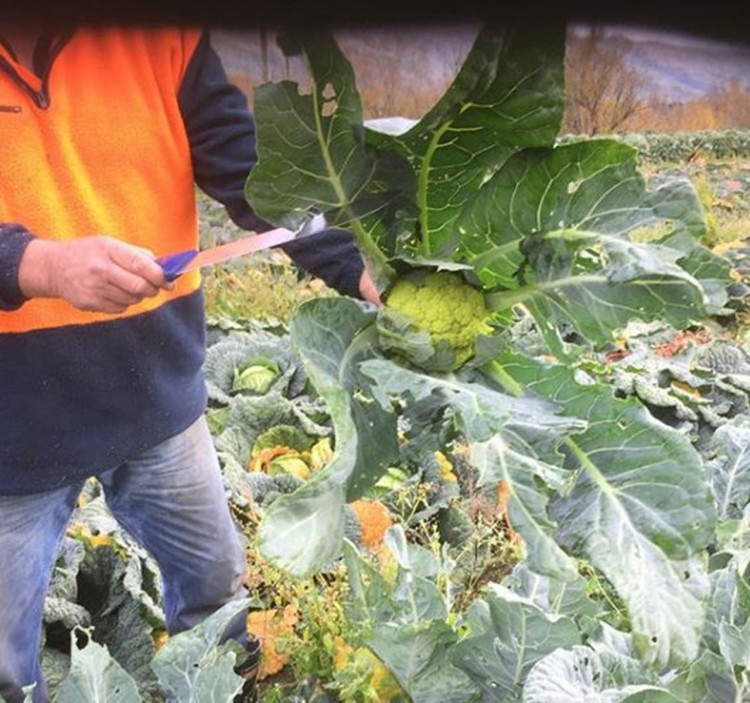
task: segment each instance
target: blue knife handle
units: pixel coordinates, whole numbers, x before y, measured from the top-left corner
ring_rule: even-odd
[[[191,249],[179,253],[159,258],[155,260],[160,264],[164,271],[165,277],[168,281],[173,281],[182,274],[184,267],[188,265],[193,258],[199,253],[197,249]]]

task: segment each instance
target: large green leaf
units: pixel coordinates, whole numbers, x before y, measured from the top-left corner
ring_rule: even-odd
[[[327,473],[322,472],[291,494],[282,495],[274,500],[266,510],[258,528],[258,543],[261,553],[279,568],[294,576],[302,577],[327,566],[340,555],[341,545],[344,533],[344,507],[346,503],[345,485],[334,479]]]
[[[76,629],[71,634],[71,664],[69,673],[59,685],[55,699],[57,703],[140,703],[142,699],[135,681],[110,655],[106,647],[97,643],[89,636],[84,646],[80,647],[76,640]]]
[[[345,504],[362,496],[380,477],[398,453],[395,413],[385,412],[374,399],[369,379],[359,372],[359,361],[373,355],[375,338],[374,313],[352,300],[341,298],[326,298],[309,301],[299,307],[290,329],[292,342],[298,350],[311,383],[327,405],[333,422],[335,438],[334,456],[325,468],[294,493],[281,496],[271,503],[259,527],[259,546],[264,555],[280,567],[295,575],[303,575],[325,566],[340,555]]]
[[[225,633],[228,626],[249,607],[258,607],[259,603],[250,597],[229,602],[192,629],[173,635],[154,657],[152,667],[164,691],[181,703],[230,703],[243,685],[244,680],[233,671],[238,662],[239,644],[225,640]]]
[[[561,527],[555,537],[568,553],[582,555],[602,571],[626,603],[639,649],[644,659],[661,665],[683,663],[696,657],[703,622],[708,583],[700,553],[713,541],[715,518],[713,498],[700,457],[685,436],[654,419],[636,400],[616,400],[607,386],[578,383],[573,370],[559,365],[545,364],[507,353],[502,360],[503,372],[534,394],[554,401],[562,414],[587,420],[587,429],[565,442],[570,453],[568,464],[578,470],[578,479],[570,491],[556,500],[551,513]]]
[[[722,642],[721,627],[725,624],[741,629],[745,627],[750,618],[750,585],[738,569],[738,563],[733,559],[725,568],[716,571],[711,574],[711,595],[708,606],[706,627],[704,633],[704,647],[718,653],[722,653]]]
[[[469,703],[476,700],[477,690],[468,677],[451,662],[450,653],[459,636],[447,621],[448,613],[447,605],[440,591],[432,581],[413,572],[402,527],[396,525],[388,532],[387,545],[398,562],[395,581],[391,583],[363,559],[349,542],[344,542],[344,557],[347,568],[350,591],[346,606],[347,617],[356,627],[364,643],[373,650],[393,674],[414,703],[432,703],[439,700],[448,703]]]
[[[593,628],[597,614],[603,606],[593,600],[590,593],[590,584],[585,577],[580,575],[572,581],[567,581],[561,578],[540,575],[531,571],[525,561],[516,565],[511,573],[500,583],[522,598],[534,603],[546,613],[553,615],[564,615],[576,620],[580,631],[584,633]]]
[[[739,416],[717,429],[711,439],[710,448],[713,458],[707,464],[716,497],[718,515],[721,520],[741,518],[743,509],[750,500],[750,419],[746,416]]]
[[[399,524],[390,528],[386,533],[385,544],[395,558],[397,565],[395,577],[392,584],[375,568],[362,559],[351,544],[347,543],[344,552],[345,561],[349,575],[349,598],[346,610],[348,619],[359,626],[387,622],[396,626],[434,620],[447,620],[448,608],[443,596],[432,580],[415,572],[403,529]]]
[[[698,237],[704,232],[701,206],[689,181],[670,181],[649,192],[637,168],[636,150],[615,140],[598,139],[554,148],[527,149],[511,157],[484,187],[472,206],[465,209],[458,222],[464,250],[486,288],[492,289],[491,305],[498,310],[525,302],[542,328],[565,322],[594,342],[610,341],[614,331],[626,326],[629,321],[663,319],[679,327],[720,308],[726,299],[722,288],[729,284],[728,263],[699,246]],[[702,266],[693,263],[702,257]]]
[[[460,380],[453,376],[433,376],[405,368],[383,359],[362,362],[361,371],[371,378],[380,401],[387,407],[393,395],[413,402],[439,396],[454,413],[458,427],[470,444],[471,460],[480,472],[480,485],[495,484],[502,480],[508,483],[510,515],[515,528],[526,541],[525,553],[531,569],[539,572],[574,579],[576,572],[575,564],[558,546],[552,536],[556,527],[547,514],[547,503],[551,489],[562,490],[570,476],[550,461],[559,460],[555,449],[569,433],[583,430],[585,423],[577,419],[557,415],[553,405],[539,399],[517,398],[484,385]]]
[[[519,701],[524,681],[534,664],[557,649],[580,644],[581,634],[571,618],[546,613],[535,604],[501,587],[494,587],[485,598],[474,601],[466,613],[466,624],[469,629],[469,635],[456,644],[451,651],[451,661],[468,675],[483,693],[485,701]]]
[[[454,225],[460,210],[469,207],[481,185],[515,152],[526,147],[553,145],[558,133],[564,108],[563,57],[565,42],[565,27],[553,22],[510,27],[485,26],[481,29],[456,78],[436,105],[408,131],[396,137],[368,132],[368,140],[382,149],[397,150],[408,158],[418,176],[418,203],[420,240],[419,253],[424,257],[451,257],[461,238]]]
[[[468,677],[450,661],[450,652],[457,639],[456,633],[446,621],[432,620],[399,625],[383,622],[374,625],[370,634],[366,639],[367,644],[384,662],[414,703],[432,703],[439,701],[446,703],[472,703],[477,700],[477,690]]]
[[[747,700],[750,693],[750,587],[737,559],[732,559],[727,566],[711,574],[712,588],[703,640],[704,652],[690,667],[690,678],[702,683],[711,697],[705,699],[710,703]]]
[[[675,693],[681,702],[690,703],[740,703],[746,700],[750,687],[738,681],[733,670],[728,667],[723,657],[709,650],[702,650],[696,660],[679,672],[669,684],[669,689]]]
[[[720,624],[721,649],[723,655],[731,667],[739,667],[746,671],[750,671],[750,620],[747,620],[742,626],[726,622]]]
[[[347,207],[354,197],[362,193],[374,171],[374,160],[364,152],[361,136],[356,135],[353,126],[362,122],[362,108],[352,68],[330,35],[320,33],[304,38],[295,48],[296,52],[303,53],[308,62],[311,80],[310,93],[300,94],[298,85],[289,81],[264,84],[256,88],[254,106],[257,129],[258,161],[247,182],[247,196],[260,216],[295,229],[306,222],[310,210],[322,210],[331,213],[331,219],[336,220],[335,213]]]
[[[256,211],[271,223],[296,228],[310,217],[310,211],[323,211],[332,224],[350,227],[379,284],[383,270],[392,275],[384,257],[409,254],[428,259],[438,255],[452,257],[458,241],[453,223],[480,187],[512,153],[529,146],[552,145],[558,133],[564,107],[563,80],[564,25],[547,23],[534,26],[482,28],[453,84],[429,113],[405,134],[395,138],[365,128],[353,70],[331,35],[322,32],[296,37],[287,43],[286,51],[305,56],[311,83],[310,93],[301,93],[298,84],[287,81],[259,86],[254,93],[259,161],[247,180],[245,196]]]
[[[541,574],[572,581],[577,575],[575,563],[555,541],[554,536],[557,526],[548,513],[549,501],[553,488],[562,489],[568,476],[560,468],[539,461],[531,447],[513,434],[509,429],[484,442],[474,442],[470,448],[471,461],[479,471],[481,482],[495,484],[503,480],[508,489],[508,510],[513,528],[524,538],[523,551],[525,561],[530,569]]]
[[[620,654],[578,645],[569,650],[559,649],[541,660],[531,671],[524,686],[523,703],[611,703],[685,703],[654,681],[655,677],[634,658],[628,658]]]
[[[715,558],[719,559],[724,558],[726,561],[729,557],[736,563],[736,567],[740,574],[746,574],[750,563],[750,503],[744,507],[741,518],[722,521],[717,524],[717,548]]]
[[[394,153],[379,156],[365,149],[361,103],[351,66],[331,36],[324,31],[289,39],[285,49],[303,55],[307,62],[311,84],[310,93],[301,93],[298,84],[288,81],[265,84],[254,90],[254,109],[257,128],[258,163],[249,175],[245,189],[246,199],[260,216],[272,223],[296,229],[310,219],[312,212],[324,212],[330,225],[350,225],[365,256],[371,262],[376,275],[385,266],[383,256],[371,242],[385,237],[378,225],[385,210],[403,207],[404,195],[413,193],[414,175],[408,164]]]

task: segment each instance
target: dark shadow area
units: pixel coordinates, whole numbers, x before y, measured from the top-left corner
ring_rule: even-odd
[[[592,0],[571,0],[553,5],[547,4],[466,0],[448,3],[431,3],[427,6],[395,0],[380,0],[368,4],[329,0],[311,3],[304,0],[275,0],[271,2],[219,2],[186,3],[176,0],[118,3],[84,0],[62,3],[46,0],[42,2],[20,3],[2,8],[2,18],[22,21],[26,18],[38,18],[40,14],[52,20],[94,23],[157,24],[163,23],[204,24],[231,29],[269,27],[299,28],[380,26],[409,24],[424,25],[458,22],[549,22],[562,19],[567,21],[635,24],[743,43],[750,43],[750,22],[745,5],[737,0],[726,0],[710,3],[683,3],[679,5],[651,2],[604,2]]]

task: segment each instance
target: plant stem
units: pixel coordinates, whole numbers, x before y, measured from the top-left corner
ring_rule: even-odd
[[[496,382],[511,395],[517,398],[523,397],[523,388],[503,367],[497,360],[493,360],[481,366],[480,370],[490,378]]]
[[[577,285],[589,283],[601,283],[606,280],[604,276],[599,274],[590,274],[592,275],[571,276],[564,278],[532,284],[513,290],[499,291],[494,293],[490,293],[485,296],[485,302],[488,309],[492,311],[502,311],[524,302],[546,291],[563,288],[569,285]]]
[[[427,201],[427,196],[429,189],[429,175],[432,159],[439,145],[439,142],[442,136],[452,125],[452,121],[448,121],[433,132],[429,145],[424,155],[418,177],[417,195],[420,224],[420,228],[422,233],[422,251],[424,256],[428,257],[432,254],[428,234],[428,225],[426,218],[429,211],[429,205]]]
[[[328,175],[336,196],[344,211],[351,219],[349,224],[357,246],[376,287],[381,294],[396,277],[396,272],[390,265],[386,256],[368,234],[360,221],[356,218],[349,205],[349,199],[333,162],[328,148],[323,137],[322,110],[318,99],[319,93],[317,85],[313,80],[312,96],[314,103],[314,114],[317,138]]]

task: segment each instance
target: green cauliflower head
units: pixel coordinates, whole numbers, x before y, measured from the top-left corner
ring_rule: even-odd
[[[410,273],[396,281],[385,299],[385,318],[389,322],[381,325],[381,345],[405,356],[413,363],[429,370],[456,370],[474,356],[476,340],[481,335],[491,336],[495,329],[489,324],[491,312],[487,309],[482,291],[470,285],[459,272],[431,270]],[[397,336],[400,330],[404,335],[400,340]]]

